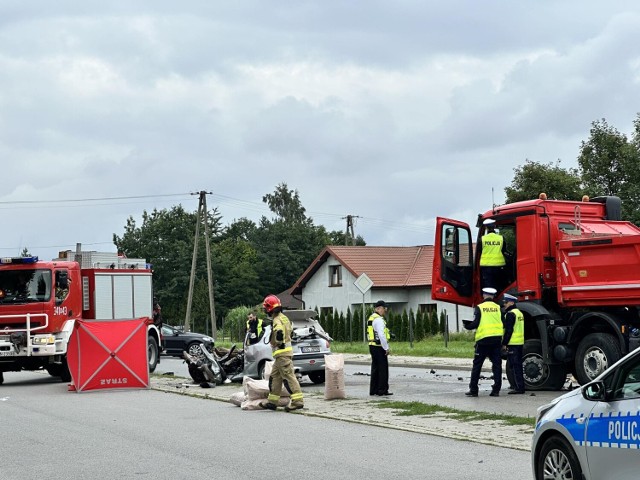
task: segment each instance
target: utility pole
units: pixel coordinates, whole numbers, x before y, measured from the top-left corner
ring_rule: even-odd
[[[211,262],[209,225],[207,216],[206,195],[212,192],[200,191],[191,195],[199,195],[199,204],[198,208],[192,262],[188,295],[188,301],[185,319],[184,330],[190,332],[190,321],[194,287],[196,265],[200,227],[200,223],[204,223],[204,227],[206,254],[207,274],[209,299],[212,331],[212,336],[215,340],[217,334],[216,319],[214,298],[213,285],[213,278]]]
[[[347,215],[346,217],[342,217],[342,219],[346,219],[345,243],[345,246],[349,245],[348,244],[349,234],[350,234],[352,246],[356,246],[355,245],[354,222],[353,221],[354,218],[360,218],[359,216]]]

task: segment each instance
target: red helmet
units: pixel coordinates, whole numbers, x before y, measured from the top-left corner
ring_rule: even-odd
[[[281,303],[278,297],[274,295],[269,295],[264,299],[263,303],[263,307],[267,314],[272,312],[274,308],[282,306],[281,305]]]

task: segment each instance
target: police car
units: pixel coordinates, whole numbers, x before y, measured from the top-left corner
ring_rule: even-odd
[[[532,466],[535,479],[575,479],[600,480],[609,478],[619,480],[640,478],[640,349],[636,349],[620,360],[593,381],[577,389],[560,396],[550,403],[538,408],[536,426],[532,446]]]

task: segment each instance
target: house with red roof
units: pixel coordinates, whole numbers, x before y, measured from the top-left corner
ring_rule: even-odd
[[[353,312],[362,307],[363,302],[369,306],[381,299],[390,304],[390,308],[396,312],[409,311],[435,312],[439,315],[445,309],[448,316],[451,331],[462,330],[462,319],[472,319],[473,312],[472,308],[431,300],[431,275],[434,251],[434,247],[430,245],[409,247],[369,246],[326,246],[290,289],[291,294],[302,301],[303,307],[331,313],[335,311],[345,313],[349,309]],[[364,295],[354,283],[364,272],[372,282],[372,286]]]

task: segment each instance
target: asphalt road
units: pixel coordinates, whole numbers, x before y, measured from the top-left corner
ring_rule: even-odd
[[[529,392],[525,395],[507,395],[508,383],[505,376],[501,397],[489,397],[493,380],[489,378],[490,373],[485,373],[480,382],[480,396],[476,398],[467,398],[464,394],[468,389],[470,370],[434,367],[400,367],[390,366],[390,390],[395,394],[388,399],[404,401],[416,401],[448,406],[465,410],[475,410],[514,415],[535,417],[537,408],[565,392]],[[369,398],[370,365],[364,364],[354,364],[346,363],[345,368],[345,390],[350,397]],[[186,365],[181,359],[170,357],[163,357],[155,373],[172,372],[176,375],[190,379]],[[301,383],[304,391],[324,392],[324,385],[315,385],[304,376]]]
[[[529,453],[419,434],[281,412],[259,411],[247,412],[227,403],[170,394],[151,390],[68,392],[67,386],[42,373],[29,372],[15,373],[5,373],[5,384],[0,387],[0,417],[3,429],[1,478],[8,480],[52,479],[77,480],[90,478],[175,480],[183,478],[278,479],[316,478],[369,480],[373,478],[398,479],[429,478],[465,480],[484,478],[531,478]]]

